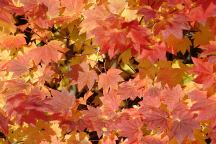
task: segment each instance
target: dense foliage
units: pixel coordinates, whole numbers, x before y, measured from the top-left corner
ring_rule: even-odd
[[[216,143],[216,39],[216,0],[210,0],[0,0],[0,132],[0,143],[7,144],[93,144],[194,144]]]

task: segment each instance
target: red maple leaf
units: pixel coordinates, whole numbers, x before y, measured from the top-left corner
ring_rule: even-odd
[[[120,95],[122,100],[125,99],[132,98],[130,99],[135,99],[137,97],[141,96],[141,92],[139,91],[139,87],[136,86],[135,83],[134,83],[131,81],[126,81],[128,82],[121,83],[119,86],[118,91],[118,95]]]
[[[168,117],[169,117],[168,113],[164,111],[159,108],[152,107],[150,108],[141,108],[140,111],[143,116],[144,120],[144,121],[147,125],[148,128],[154,130],[154,129],[156,130],[157,129],[161,131],[165,131],[168,127],[168,123],[169,121]]]
[[[198,112],[198,117],[196,118],[200,121],[206,120],[215,119],[216,115],[216,98],[214,96],[208,97],[207,96],[207,92],[198,90],[195,90],[191,92],[190,91],[189,95],[193,102],[193,104],[191,108],[192,111],[196,113]]]
[[[64,11],[64,15],[72,16],[76,18],[77,18],[78,15],[79,17],[79,14],[83,9],[85,5],[84,4],[84,0],[61,0],[61,5],[64,9],[65,7]]]
[[[156,17],[156,11],[150,7],[144,7],[140,9],[139,8],[138,14],[142,14],[144,16],[144,20],[147,21],[148,21]]]
[[[6,10],[2,8],[6,8],[4,7],[8,6],[8,2],[5,2],[5,3],[1,1],[0,17],[0,21],[1,20],[7,23],[8,24],[13,24],[14,22],[14,20],[12,14],[9,14],[11,13]]]
[[[180,143],[182,143],[186,138],[193,139],[193,134],[195,129],[199,129],[199,127],[200,127],[198,122],[195,118],[194,114],[188,110],[186,106],[183,104],[178,104],[174,110],[173,109],[172,116],[172,122],[169,133],[169,136],[172,140],[172,138],[176,138],[176,140]]]
[[[183,96],[183,92],[182,89],[180,85],[178,85],[172,88],[173,89],[169,88],[163,89],[160,94],[161,101],[165,104],[166,104],[169,111],[172,111],[176,106],[182,99],[184,95]]]
[[[98,6],[93,9],[89,10],[88,10],[84,12],[84,16],[85,18],[81,24],[81,32],[87,32],[89,38],[90,36],[91,38],[92,34],[91,31],[98,27],[102,24],[103,24],[105,19],[107,19],[107,18],[110,14],[106,9],[106,8],[102,6]]]
[[[198,74],[197,78],[196,76],[195,82],[202,84],[204,84],[203,86],[206,88],[210,86],[214,83],[215,83],[215,80],[213,68],[213,64],[206,62],[200,59],[193,58],[194,65],[195,65],[193,69],[192,70],[193,73]]]
[[[141,53],[141,57],[146,58],[151,62],[153,63],[159,60],[166,60],[166,54],[168,50],[169,52],[169,48],[164,45],[166,44],[162,43],[159,43],[161,44],[156,43],[156,44],[152,46],[152,49],[143,49]]]
[[[71,66],[71,70],[67,73],[66,72],[66,76],[70,77],[72,79],[72,83],[75,84],[77,84],[77,81],[79,76],[79,72],[82,71],[83,71],[83,70],[80,64],[76,64]]]
[[[57,17],[59,15],[60,7],[60,1],[58,0],[39,0],[38,2],[42,4],[43,3],[47,8],[47,15],[52,18],[55,17]]]
[[[214,55],[216,51],[216,41],[210,41],[209,44],[205,45],[206,46],[201,46],[201,47],[203,51],[201,54],[202,57],[214,56]],[[194,59],[195,61],[197,60],[195,59]]]
[[[138,21],[132,21],[128,23],[127,22],[122,24],[122,27],[128,29],[127,39],[128,37],[131,41],[132,48],[132,52],[135,52],[139,53],[144,49],[149,49],[148,46],[149,44],[150,46],[151,39],[149,38],[150,34],[149,28],[148,30],[147,28],[140,26],[142,25],[139,25]]]
[[[25,41],[24,35],[20,34],[14,36],[12,35],[3,36],[0,40],[1,47],[7,49],[13,49],[20,48],[26,44],[26,39]]]
[[[164,19],[159,22],[155,24],[154,29],[155,34],[157,34],[162,33],[162,34],[165,39],[169,37],[171,35],[175,36],[177,38],[182,39],[183,35],[182,30],[185,29],[189,29],[188,22],[188,18],[183,14],[172,14],[166,13],[168,14],[164,14]]]
[[[110,69],[106,72],[108,73],[103,73],[100,75],[99,76],[98,87],[99,89],[103,88],[103,93],[105,94],[106,92],[107,94],[110,89],[112,89],[117,90],[118,88],[118,83],[124,81],[122,77],[119,75],[121,72],[121,70],[113,68]]]
[[[119,133],[121,137],[122,136],[127,137],[127,143],[129,144],[133,144],[140,143],[142,139],[143,135],[141,128],[142,128],[143,124],[142,120],[138,118],[122,117],[122,119],[119,119],[117,124],[115,124],[118,129],[119,129]]]
[[[88,106],[88,108],[87,106],[88,110],[82,112],[83,114],[83,120],[85,124],[89,129],[89,130],[93,130],[97,131],[98,136],[100,137],[103,133],[102,129],[107,126],[104,125],[106,125],[106,121],[103,117],[103,115],[101,109],[99,107],[93,108],[95,107]]]
[[[101,44],[101,48],[100,52],[102,53],[104,53],[108,52],[110,58],[112,58],[118,53],[122,51],[126,50],[127,47],[129,43],[126,37],[126,33],[117,29],[113,28],[113,26],[111,27],[106,28],[104,27],[99,27],[95,29],[94,29],[93,33],[96,37],[96,41],[100,46]],[[114,19],[115,20],[112,20],[112,26],[114,22],[113,21],[119,21]],[[119,26],[118,22],[116,22],[116,26],[118,24]],[[108,26],[110,26],[109,24]]]
[[[62,54],[63,48],[61,46],[61,42],[53,40],[54,41],[51,41],[47,44],[41,47],[39,47],[35,48],[28,53],[29,60],[30,59],[32,59],[35,63],[36,64],[40,64],[38,63],[42,62],[47,65],[49,63],[53,61],[53,62],[57,62],[60,58]]]
[[[56,90],[52,90],[51,88],[51,95],[54,96],[50,98],[45,100],[45,104],[48,104],[51,108],[51,109],[53,112],[58,114],[58,113],[63,115],[67,115],[70,111],[70,110],[75,102],[75,98],[74,94],[70,94],[68,91],[64,90],[61,92]]]
[[[28,85],[25,81],[17,79],[12,79],[14,80],[9,80],[2,82],[4,83],[4,87],[2,88],[6,88],[3,90],[5,91],[1,93],[5,95],[8,96],[14,95],[18,93],[22,93],[23,91],[29,87],[29,83]]]
[[[28,59],[27,59],[24,57],[18,57],[17,59],[9,61],[6,65],[7,71],[14,72],[15,77],[16,76],[20,76],[20,75],[28,70]]]
[[[191,21],[196,21],[200,22],[205,23],[208,18],[211,17],[215,16],[216,14],[216,5],[212,3],[209,5],[208,5],[207,9],[203,10],[205,9],[201,6],[203,5],[198,5],[200,6],[196,7],[190,11],[189,17]]]
[[[101,97],[101,100],[103,104],[102,109],[104,114],[109,115],[110,118],[113,114],[115,115],[119,108],[121,102],[121,98],[120,97],[117,93],[116,91],[110,91],[107,93],[103,95],[105,96]]]
[[[89,70],[87,71],[83,71],[85,72],[80,71],[79,74],[77,82],[78,86],[78,90],[81,91],[84,87],[85,85],[86,87],[86,84],[89,89],[90,90],[93,86],[95,82],[98,78],[98,77],[97,73],[93,70]]]
[[[6,108],[7,112],[10,117],[15,117],[17,122],[21,124],[24,122],[29,123],[35,124],[35,122],[39,119],[45,120],[49,120],[50,118],[46,113],[50,111],[50,106],[44,103],[44,102],[39,95],[27,95],[23,93],[18,93],[18,94],[11,96],[7,99]]]

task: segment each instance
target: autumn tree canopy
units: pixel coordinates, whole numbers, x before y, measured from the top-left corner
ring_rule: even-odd
[[[216,0],[210,0],[0,0],[0,143],[7,144],[201,144],[216,143],[216,26]]]

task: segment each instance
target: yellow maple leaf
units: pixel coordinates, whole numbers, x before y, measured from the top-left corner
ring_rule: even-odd
[[[126,21],[131,21],[137,18],[138,17],[137,14],[137,10],[134,10],[127,7],[128,8],[123,9],[125,10],[123,11],[121,16],[125,18]]]
[[[70,133],[71,134],[67,136],[70,138],[67,139],[67,143],[70,144],[91,144],[91,141],[90,143],[88,135],[84,132],[80,132],[80,133],[74,131]]]
[[[214,39],[214,36],[212,32],[207,25],[199,25],[198,30],[199,28],[199,31],[195,33],[193,37],[194,39],[194,44],[195,46],[204,45],[209,43],[209,41]]]
[[[177,52],[182,51],[180,52],[185,53],[187,49],[188,51],[190,48],[191,43],[189,39],[185,37],[186,38],[179,39],[172,35],[170,35],[165,41],[169,47],[170,47],[175,51],[173,52]]]
[[[113,13],[116,14],[120,14],[124,9],[127,5],[127,2],[124,0],[108,0],[108,4],[109,2],[108,6],[109,10]]]
[[[38,144],[42,141],[44,140],[47,141],[51,141],[51,136],[56,134],[55,133],[54,130],[53,130],[48,122],[40,121],[39,120],[36,124],[36,126],[30,126],[30,125],[27,127],[23,127],[22,131],[24,135],[25,133],[27,137],[26,138],[24,141],[24,144]]]
[[[144,59],[140,60],[138,67],[140,72],[140,74],[139,72],[141,78],[145,78],[147,76],[152,79],[154,79],[156,75],[157,71],[157,69],[154,64],[153,64],[149,61],[147,59]]]
[[[118,62],[121,61],[126,64],[128,64],[131,57],[132,57],[131,53],[131,49],[128,49],[122,53],[121,54],[118,59]]]

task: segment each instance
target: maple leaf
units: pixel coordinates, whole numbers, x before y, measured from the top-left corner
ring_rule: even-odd
[[[193,58],[193,61],[195,66],[193,70],[193,72],[207,74],[212,74],[213,72],[213,65],[211,63],[205,62],[203,60],[195,58]]]
[[[216,5],[212,3],[208,6],[208,8],[204,10],[202,6],[201,5],[197,7],[196,7],[190,11],[189,17],[191,20],[192,21],[197,21],[203,23],[205,23],[208,17],[212,17],[216,15]]]
[[[108,18],[107,17],[111,14],[102,6],[98,6],[93,9],[87,10],[84,12],[84,16],[85,18],[81,24],[81,29],[80,33],[86,32],[90,32],[101,25],[104,20]],[[93,33],[87,33],[89,38],[92,34]]]
[[[198,122],[194,117],[193,113],[190,112],[184,105],[180,104],[178,104],[175,109],[174,109],[172,113],[173,113],[173,119],[170,132],[169,131],[169,136],[171,139],[175,137],[178,142],[181,143],[183,142],[185,138],[193,139],[193,133],[195,129],[199,129],[199,127],[200,127]]]
[[[27,59],[24,57],[18,57],[17,59],[9,61],[6,65],[7,71],[15,72],[14,73],[15,76],[19,76],[23,73],[27,71],[28,71],[28,59]]]
[[[106,72],[108,73],[103,73],[100,75],[99,76],[98,87],[99,89],[103,88],[103,93],[105,94],[106,92],[107,94],[110,89],[112,89],[117,90],[118,88],[118,83],[124,81],[122,77],[119,75],[121,72],[121,70],[113,68],[110,69]]]
[[[159,108],[159,107],[161,103],[159,95],[160,95],[160,89],[156,88],[157,87],[153,87],[148,89],[142,94],[143,96],[143,101],[140,102],[141,106],[143,106],[144,109],[148,108],[147,109],[152,107]]]
[[[14,21],[12,15],[6,10],[1,8],[0,13],[0,19],[5,22],[9,24],[13,23]],[[5,6],[1,6],[4,7],[8,5],[8,4],[3,5]]]
[[[147,125],[147,127],[153,130],[159,129],[161,131],[165,131],[168,127],[168,117],[169,117],[168,113],[158,108],[152,107],[150,108],[141,108],[141,110],[140,111],[143,116],[144,120],[144,121]]]
[[[97,131],[98,136],[101,136],[103,133],[103,128],[106,127],[106,119],[103,118],[103,114],[100,108],[99,107],[95,108],[90,106],[86,107],[89,109],[87,110],[82,112],[83,114],[83,120],[86,127],[88,127],[89,130],[93,130]]]
[[[78,90],[81,91],[84,87],[86,84],[89,89],[90,90],[93,86],[95,82],[98,78],[97,73],[93,70],[88,70],[90,71],[79,72],[78,81],[77,79],[78,86]]]
[[[70,94],[68,91],[64,90],[61,92],[60,92],[56,90],[52,90],[51,88],[51,95],[54,96],[50,98],[45,101],[45,104],[49,104],[47,105],[51,106],[52,111],[56,113],[60,113],[64,115],[67,115],[69,113],[70,109],[73,105],[75,102],[75,98],[74,94]]]
[[[104,114],[106,114],[110,116],[111,118],[111,115],[116,113],[116,112],[119,108],[121,101],[121,99],[119,95],[118,96],[116,91],[109,91],[108,93],[104,94],[105,95],[101,98],[102,104],[103,102],[102,110],[104,110]]]
[[[157,34],[161,32],[164,39],[168,38],[171,34],[175,36],[176,38],[181,39],[183,36],[182,30],[185,29],[189,29],[189,26],[187,24],[188,19],[185,15],[181,14],[166,14],[166,15],[163,20],[159,22],[154,25],[154,30],[155,34]]]
[[[137,14],[138,10],[130,8],[128,5],[123,11],[121,14],[121,16],[126,20],[124,21],[129,22],[137,19],[138,17],[138,12]]]
[[[84,0],[61,0],[61,5],[64,9],[65,7],[64,14],[64,15],[68,16],[72,16],[76,18],[83,9],[85,5],[84,4]]]
[[[127,117],[123,118],[116,124],[116,126],[119,130],[120,137],[121,136],[127,137],[128,140],[127,143],[132,144],[139,143],[141,140],[143,136],[142,130],[141,129],[143,125],[143,121],[142,123],[141,119],[137,118],[133,119],[131,118],[127,119]]]
[[[93,33],[96,37],[96,41],[100,46],[101,44],[101,49],[100,51],[102,54],[108,52],[109,57],[112,58],[118,53],[121,51],[127,50],[126,49],[129,44],[129,43],[127,39],[126,34],[124,31],[120,31],[117,29],[113,29],[107,28],[107,29],[103,27],[99,27],[95,29],[94,29]],[[118,25],[119,25],[118,19],[114,19]],[[113,23],[112,24],[113,26]]]
[[[14,117],[12,116],[16,117],[18,123],[22,123],[25,122],[35,124],[35,121],[36,123],[37,119],[48,120],[49,118],[46,112],[50,112],[50,106],[43,102],[40,96],[36,95],[29,96],[23,93],[18,93],[18,94],[11,96],[7,99],[6,106],[7,112],[9,116]]]
[[[71,66],[71,70],[68,74],[71,79],[72,77],[72,84],[77,84],[78,86],[78,91],[81,91],[87,84],[87,86],[89,89],[90,90],[93,86],[95,82],[96,80],[97,82],[98,77],[97,73],[93,70],[89,70],[89,66],[88,64],[83,62],[84,63],[78,64],[74,64],[76,65]]]
[[[33,17],[30,19],[28,19],[28,23],[32,25],[38,30],[42,28],[43,30],[47,29],[52,26],[53,23],[48,19],[47,14],[48,10],[50,14],[50,11],[48,9],[49,7],[51,11],[51,9],[49,5],[49,1],[45,2],[42,1],[44,0],[38,0],[40,1],[35,0],[29,1],[24,0],[20,3],[23,7],[23,12],[26,17]],[[55,8],[55,2],[53,2],[53,8]]]
[[[152,63],[147,59],[143,58],[145,59],[141,59],[138,66],[140,72],[139,73],[141,78],[145,78],[147,76],[152,79],[154,79],[156,75],[158,70],[153,63]]]
[[[214,36],[211,29],[207,26],[209,25],[199,25],[198,28],[198,32],[197,32],[193,35],[194,41],[194,45],[197,46],[201,45],[205,45],[209,43],[209,41],[214,39]]]
[[[7,34],[15,33],[16,32],[16,28],[14,24],[15,20],[14,22],[13,15],[9,12],[11,11],[5,10],[5,6],[6,7],[9,5],[7,1],[6,3],[8,4],[3,5],[0,10],[0,25],[3,29],[0,30],[0,32],[4,32],[2,33]]]
[[[70,144],[75,143],[73,144],[78,143],[92,144],[91,143],[88,139],[89,139],[89,135],[88,137],[87,133],[83,132],[79,132],[79,133],[75,131],[73,131],[70,136],[68,140],[67,139],[67,144]]]
[[[195,112],[199,112],[198,115],[197,119],[201,121],[204,120],[214,119],[216,115],[215,111],[216,107],[215,104],[216,100],[213,96],[208,98],[207,95],[207,93],[203,91],[195,90],[190,93],[189,94],[189,95],[193,102],[193,104],[191,108],[191,110]]]
[[[183,93],[182,89],[180,85],[178,85],[172,88],[173,89],[167,88],[162,90],[160,94],[161,101],[165,104],[167,105],[168,110],[170,110],[170,111],[174,109],[178,103],[182,100],[183,96],[184,96]]]
[[[154,63],[154,62],[162,60],[162,61],[165,60],[166,60],[166,54],[168,50],[168,47],[164,44],[166,43],[162,43],[158,44],[158,43],[154,45],[153,44],[152,49],[148,50],[150,49],[143,49],[141,55],[142,58],[146,58],[147,59],[152,63]]]
[[[69,71],[66,75],[72,79],[72,83],[76,84],[79,76],[79,72],[82,71],[83,71],[83,70],[80,64],[76,64],[71,66],[71,71]]]
[[[151,41],[149,37],[150,33],[150,32],[147,28],[143,27],[140,25],[139,25],[138,21],[130,21],[132,22],[124,23],[122,25],[123,28],[127,28],[128,30],[127,38],[130,38],[133,46],[132,49],[134,51],[140,53],[141,50],[144,49],[150,49],[147,46],[149,45]]]
[[[205,45],[201,47],[203,51],[201,54],[202,57],[214,56],[216,52],[216,46],[215,48],[216,44],[216,41],[209,41],[209,44]]]
[[[141,92],[139,91],[139,87],[136,86],[135,83],[131,82],[132,81],[128,81],[120,84],[117,92],[119,93],[117,94],[121,96],[121,99],[129,99],[127,98],[135,99],[136,97],[141,95]]]
[[[1,47],[2,48],[9,49],[13,49],[20,48],[26,44],[26,40],[25,40],[24,36],[25,35],[19,34],[14,36],[12,35],[8,35],[1,37],[0,41]]]
[[[120,86],[124,85],[128,85],[132,87],[130,88],[133,88],[138,92],[133,94],[139,94],[136,96],[141,97],[143,97],[145,94],[149,96],[151,96],[152,93],[146,94],[145,92],[149,90],[147,89],[151,89],[153,85],[152,85],[153,83],[151,82],[153,82],[151,78],[147,77],[143,78],[139,76],[141,75],[137,75],[135,78],[125,82],[121,83]],[[155,84],[156,87],[159,85]],[[133,96],[132,94],[131,96]]]
[[[63,54],[60,52],[64,49],[61,46],[61,42],[53,40],[54,41],[51,41],[47,44],[41,47],[38,47],[30,51],[28,54],[29,59],[32,59],[36,64],[40,64],[38,63],[42,62],[47,65],[49,63],[53,61],[56,62],[61,58],[59,57]]]
[[[1,93],[7,96],[10,96],[15,94],[23,92],[23,89],[24,91],[27,87],[28,89],[29,84],[25,83],[25,81],[17,79],[12,79],[14,80],[10,80],[4,81],[4,85],[3,89],[5,91]]]
[[[29,143],[36,144],[40,144],[40,142],[45,141],[43,140],[48,141],[50,142],[52,137],[50,136],[55,135],[55,134],[54,130],[53,130],[48,122],[45,122],[40,120],[38,121],[37,121],[35,126],[30,126],[30,125],[27,127],[23,127],[20,131],[28,137],[24,140],[24,143],[28,144]]]
[[[121,54],[118,58],[118,61],[122,61],[123,63],[127,64],[131,63],[128,61],[130,60],[132,56],[131,51],[131,49],[128,49],[122,53]]]
[[[191,43],[189,39],[187,38],[183,38],[179,39],[175,37],[175,36],[171,34],[165,41],[168,47],[170,47],[174,53],[176,53],[180,51],[184,54],[186,51],[187,50],[191,49],[190,48]]]
[[[156,17],[156,11],[150,7],[144,7],[140,9],[139,8],[138,14],[142,14],[144,16],[144,20],[147,21],[148,21]]]
[[[169,68],[162,68],[159,70],[157,80],[162,82],[162,84],[167,84],[172,87],[177,85],[177,84],[181,83],[184,73],[185,72],[181,69],[177,68],[173,68],[167,67]],[[167,76],[168,74],[168,78]]]
[[[40,0],[37,2],[42,3],[46,6],[47,6],[48,11],[47,9],[47,15],[52,18],[57,17],[59,15],[60,5],[60,1],[58,0]]]
[[[195,82],[199,83],[204,84],[204,86],[205,88],[211,86],[215,81],[213,69],[213,64],[206,62],[205,62],[200,59],[193,58],[193,61],[195,66],[192,70],[193,74],[194,73],[199,75],[195,78]]]
[[[125,0],[117,0],[119,1],[112,0],[108,0],[109,4],[108,7],[110,11],[111,12],[115,14],[120,14],[124,9],[125,7],[126,9],[127,3]]]

